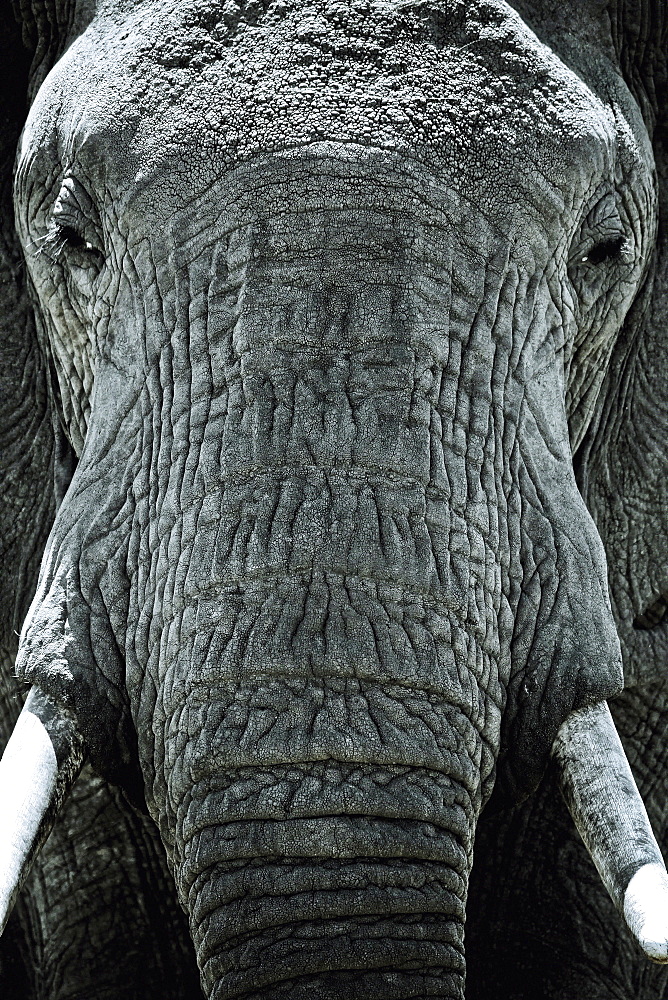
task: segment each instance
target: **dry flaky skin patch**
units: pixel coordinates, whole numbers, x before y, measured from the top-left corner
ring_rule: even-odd
[[[586,430],[617,332],[645,273],[655,222],[651,152],[640,114],[608,61],[613,48],[592,28],[585,64],[543,46],[507,3],[309,5],[104,2],[63,6],[56,21],[84,27],[38,94],[22,139],[16,183],[17,216],[60,389],[62,416],[80,461],[51,537],[37,595],[23,638],[18,670],[73,706],[96,765],[146,802],[162,836],[191,927],[208,996],[344,995],[353,981],[361,997],[462,996],[463,916],[475,823],[499,768],[502,790],[517,795],[536,785],[558,727],[573,707],[615,693],[621,682],[619,650],[607,597],[602,547],[575,485],[570,451]],[[446,887],[436,908],[429,878]]]

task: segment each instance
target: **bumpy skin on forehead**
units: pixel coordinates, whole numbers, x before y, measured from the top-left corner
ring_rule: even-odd
[[[60,127],[63,160],[76,153],[86,168],[86,147],[93,143],[88,167],[112,171],[111,181],[144,182],[168,163],[173,186],[188,192],[241,162],[322,140],[361,145],[431,164],[440,175],[506,227],[513,225],[509,201],[497,198],[490,173],[504,178],[509,198],[519,190],[534,202],[525,211],[562,213],[564,199],[587,195],[582,186],[601,169],[601,159],[612,156],[629,169],[638,153],[614,149],[626,139],[616,126],[610,105],[616,81],[600,49],[588,51],[584,81],[533,35],[507,4],[492,0],[483,4],[448,3],[431,13],[415,5],[341,7],[314,4],[298,10],[278,10],[271,4],[255,24],[239,12],[233,24],[205,4],[135,4],[122,16],[119,3],[103,4],[87,32],[75,40],[50,81],[35,128]],[[118,145],[103,159],[105,139],[126,139],[125,158]],[[334,75],[331,87],[322,82],[326,68]],[[535,190],[525,192],[529,176]],[[621,88],[615,100],[625,101]]]
[[[23,140],[16,190],[23,241],[40,238],[67,175],[77,175],[103,204],[117,270],[127,261],[153,260],[157,269],[153,299],[145,297],[146,356],[135,356],[132,322],[105,322],[105,310],[116,294],[114,280],[107,285],[94,321],[82,305],[89,278],[79,275],[68,285],[38,286],[54,353],[66,428],[79,453],[90,425],[98,436],[83,454],[80,484],[95,460],[108,473],[133,461],[132,440],[109,452],[121,424],[116,415],[160,345],[158,317],[168,326],[180,316],[165,290],[189,256],[200,255],[202,269],[217,267],[210,251],[254,206],[257,215],[289,216],[290,204],[280,202],[281,184],[301,176],[303,199],[315,198],[298,239],[288,223],[274,222],[237,248],[258,308],[237,325],[237,336],[253,347],[267,310],[260,288],[273,274],[294,275],[290,256],[304,253],[318,217],[346,203],[359,206],[356,221],[365,236],[331,227],[329,250],[336,249],[336,266],[325,281],[354,280],[356,243],[373,247],[381,286],[395,262],[398,287],[421,266],[438,268],[439,240],[456,230],[470,266],[510,242],[495,264],[503,269],[508,255],[529,273],[548,273],[558,318],[567,384],[544,378],[532,402],[537,413],[551,399],[557,431],[549,439],[557,457],[555,479],[570,460],[561,407],[566,406],[572,445],[577,447],[589,425],[616,331],[647,265],[655,235],[652,156],[641,117],[614,69],[614,36],[601,4],[553,5],[490,2],[388,7],[234,5],[101,2],[40,4],[26,19],[26,35],[40,46],[33,74],[33,96],[57,54],[65,53],[37,100]],[[536,642],[529,610],[515,622],[514,655],[521,662],[530,647],[544,644],[533,671],[518,670],[510,680],[502,743],[504,786],[515,795],[535,783],[556,725],[572,704],[614,693],[620,677],[599,650],[616,646],[604,613],[588,644],[563,655],[559,671],[550,668],[561,637],[553,622]],[[133,733],[126,712],[123,667],[103,600],[69,612],[70,646],[65,658],[49,613],[38,641],[53,638],[53,654],[39,676],[80,707],[97,764],[132,787]],[[621,215],[635,240],[637,266],[583,295],[588,280],[571,263],[587,255],[593,233],[610,231]],[[118,551],[123,508],[117,503],[112,523],[94,538],[101,566]],[[70,513],[70,529],[90,542],[89,513],[107,505],[107,493],[87,490],[85,510]],[[551,586],[538,561],[526,605],[538,604]],[[572,615],[580,617],[603,573],[598,554],[599,573],[594,585],[586,572]],[[406,222],[408,193],[433,221]],[[376,204],[363,191],[371,173],[377,177]],[[558,292],[569,265],[577,291]],[[213,220],[205,238],[187,217]],[[357,337],[354,313],[348,336]],[[125,598],[118,592],[117,620]],[[197,328],[197,306],[188,315]],[[104,594],[104,578],[92,582]]]

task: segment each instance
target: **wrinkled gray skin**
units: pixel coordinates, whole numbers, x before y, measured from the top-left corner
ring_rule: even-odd
[[[41,854],[0,944],[0,995],[7,1000],[49,1000],[53,998],[180,998],[199,994],[192,950],[153,823],[129,808],[119,791],[86,767],[52,835]],[[25,118],[30,52],[22,50],[20,26],[5,13],[0,19],[0,58],[6,75],[0,95],[0,347],[0,480],[3,504],[0,514],[0,745],[3,749],[25,697],[25,687],[12,676],[18,633],[35,586],[38,567],[56,507],[72,473],[71,448],[63,441],[49,388],[48,363],[36,342],[34,321],[26,291],[25,271],[13,221],[12,176],[17,140]]]
[[[665,591],[656,488],[664,483],[656,415],[663,391],[657,244],[661,17],[660,5],[502,2],[248,4],[151,0],[20,0],[26,46],[36,53],[28,75],[29,115],[18,146],[13,202],[37,320],[34,332],[12,228],[6,227],[5,287],[19,318],[3,327],[10,363],[3,527],[10,553],[7,659],[17,651],[11,633],[37,586],[20,642],[16,671],[74,709],[92,766],[43,852],[2,951],[3,975],[16,996],[75,997],[196,996],[190,957],[150,823],[155,822],[190,930],[206,997],[463,998],[465,908],[477,819],[491,794],[502,813],[482,818],[467,932],[470,994],[492,996],[491,954],[517,956],[517,996],[566,996],[600,976],[595,957],[620,924],[596,889],[598,928],[579,887],[591,878],[574,845],[565,868],[549,841],[554,794],[546,783],[525,813],[513,806],[539,783],[556,730],[572,708],[619,693],[622,683],[620,646],[606,579],[605,545],[629,680],[620,722],[648,776],[650,809],[661,808],[661,765],[631,721],[657,692],[663,626],[635,634],[628,625]],[[525,927],[507,914],[518,882],[498,876],[525,868],[528,846],[557,884],[548,890],[581,931],[565,938],[550,983],[526,992]],[[631,954],[602,996],[625,996],[627,969],[646,966]],[[73,845],[84,845],[74,893],[65,876]],[[6,131],[6,165],[24,114],[17,111]],[[17,699],[8,679],[5,733]]]
[[[636,301],[617,340],[592,425],[575,459],[578,482],[606,547],[612,605],[623,649],[626,691],[610,705],[664,855],[668,855],[668,616],[666,612],[668,549],[668,363],[668,91],[667,87],[668,23],[665,11],[634,3],[630,8],[635,31],[624,60],[639,59],[636,74],[653,65],[652,86],[657,96],[651,117],[657,171],[660,220],[655,255],[644,292]],[[586,996],[591,1000],[668,998],[667,969],[638,960],[636,946],[615,914],[550,777],[521,808],[484,817],[478,829],[475,864],[467,916],[468,996],[498,1000],[556,1000]]]

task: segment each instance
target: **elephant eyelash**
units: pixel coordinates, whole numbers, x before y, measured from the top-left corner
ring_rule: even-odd
[[[67,250],[80,250],[101,258],[102,252],[73,227],[56,223],[52,225],[45,235],[32,243],[38,248],[34,251],[34,256],[45,255],[52,263],[59,263]]]
[[[57,263],[65,248],[66,241],[60,231],[60,227],[52,227],[48,232],[41,237],[32,241],[30,245],[33,249],[33,257],[45,256],[54,263]]]

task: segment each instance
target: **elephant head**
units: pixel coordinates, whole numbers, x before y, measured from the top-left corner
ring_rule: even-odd
[[[38,589],[22,633],[17,672],[34,686],[14,743],[42,776],[42,801],[25,809],[4,882],[9,900],[84,755],[156,821],[191,929],[206,996],[341,996],[354,986],[357,997],[463,996],[463,916],[477,817],[491,795],[514,800],[532,791],[553,751],[564,773],[564,790],[607,885],[651,956],[668,955],[664,926],[648,930],[645,883],[653,877],[666,898],[660,859],[602,701],[622,687],[621,654],[608,596],[604,548],[576,485],[572,456],[590,426],[601,384],[628,312],[644,296],[656,246],[658,203],[652,136],[653,65],[648,38],[629,39],[628,9],[621,3],[566,3],[560,16],[537,2],[442,0],[352,4],[128,0],[21,0],[19,12],[34,50],[28,114],[17,154],[14,193],[17,226],[32,283],[41,349],[52,367],[54,404],[78,462],[45,548]],[[2,765],[13,776],[17,752]]]

